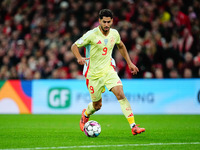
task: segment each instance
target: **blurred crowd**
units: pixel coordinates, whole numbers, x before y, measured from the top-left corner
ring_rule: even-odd
[[[13,79],[23,79],[27,80],[34,79],[66,79],[83,78],[82,73],[82,66],[78,65],[76,60],[70,49],[71,45],[87,31],[99,25],[98,22],[98,14],[100,9],[107,8],[112,10],[114,14],[113,28],[117,29],[121,35],[121,39],[126,46],[132,61],[141,71],[133,77],[126,63],[115,46],[113,56],[116,62],[116,70],[121,78],[200,78],[200,0],[104,0],[26,0],[0,0],[0,80]],[[81,54],[84,55],[84,49],[80,48]]]

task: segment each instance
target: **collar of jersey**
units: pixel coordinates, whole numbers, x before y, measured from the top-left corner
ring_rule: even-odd
[[[106,36],[102,33],[100,29],[100,25],[96,28],[98,28],[98,30],[103,37],[108,37],[110,33],[110,30],[109,32],[107,36]]]

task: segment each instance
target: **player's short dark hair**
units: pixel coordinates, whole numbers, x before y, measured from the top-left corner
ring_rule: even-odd
[[[113,18],[113,14],[111,10],[107,9],[104,9],[100,10],[99,14],[99,18],[102,19],[104,17],[111,17],[111,20]]]

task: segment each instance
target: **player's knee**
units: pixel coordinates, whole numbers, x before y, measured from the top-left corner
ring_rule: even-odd
[[[120,100],[125,98],[125,96],[123,90],[122,90],[118,91],[118,93],[116,95],[117,99]]]
[[[96,111],[100,110],[102,105],[101,101],[100,103],[93,103],[93,106]]]

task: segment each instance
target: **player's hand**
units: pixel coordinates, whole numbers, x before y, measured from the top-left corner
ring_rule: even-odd
[[[77,62],[81,65],[82,65],[86,64],[87,67],[87,64],[86,60],[89,60],[91,58],[86,58],[82,57],[79,59],[77,59]]]
[[[139,72],[139,70],[132,62],[129,66],[129,70],[130,69],[132,74],[135,75]]]

